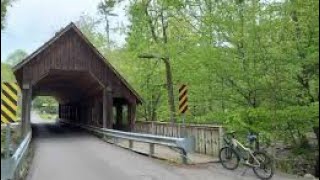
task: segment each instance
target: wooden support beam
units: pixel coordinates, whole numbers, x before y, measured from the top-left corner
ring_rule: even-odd
[[[113,102],[112,93],[110,89],[106,88],[103,91],[103,127],[111,129],[112,128],[113,118]]]
[[[30,123],[31,109],[32,93],[32,89],[30,85],[24,85],[22,91],[22,112],[21,129],[21,134],[23,138],[26,135],[30,129]]]
[[[107,117],[108,122],[107,125],[108,123],[108,128],[112,129],[113,127],[114,118],[113,111],[113,98],[111,93],[110,91],[108,92],[107,101],[108,99],[107,104],[108,104],[107,109],[108,110]]]
[[[58,118],[61,118],[61,105],[59,103],[58,108]]]
[[[103,128],[107,128],[107,97],[108,93],[106,89],[104,89],[103,92]]]
[[[60,118],[62,118],[63,120],[64,116],[64,106],[62,105],[60,105]]]
[[[121,128],[123,123],[122,124],[123,118],[123,106],[119,104],[116,106],[116,127],[120,129]]]
[[[128,104],[128,116],[129,130],[132,131],[134,130],[135,123],[136,107],[136,103],[130,103],[132,104]]]

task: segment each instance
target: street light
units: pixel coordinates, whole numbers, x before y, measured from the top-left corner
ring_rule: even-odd
[[[165,63],[167,86],[168,95],[168,99],[170,114],[170,120],[172,124],[175,123],[175,110],[174,95],[173,88],[172,73],[170,64],[169,57],[164,57],[160,55],[156,54],[142,54],[137,56],[139,57],[137,58],[150,59],[160,59]]]
[[[159,59],[163,60],[165,58],[161,56],[156,54],[142,54],[138,55],[139,58],[152,59]]]

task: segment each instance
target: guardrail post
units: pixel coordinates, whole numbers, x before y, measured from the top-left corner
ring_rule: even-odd
[[[223,128],[221,125],[219,128],[219,142],[218,146],[219,144],[219,149],[221,149],[222,148],[224,144],[223,143],[223,137],[224,131],[223,133]]]
[[[116,144],[120,143],[119,142],[118,138],[114,137],[113,139],[113,143]]]
[[[150,143],[149,146],[149,156],[153,156],[155,151],[155,145],[152,143]]]
[[[129,148],[132,149],[133,147],[133,141],[131,140],[129,140]]]
[[[11,136],[11,132],[10,125],[9,122],[6,126],[6,139],[5,150],[6,148],[5,153],[5,159],[9,159],[10,157],[10,152]]]
[[[183,149],[181,149],[182,152],[181,156],[183,164],[187,164],[187,152]]]
[[[155,128],[153,120],[151,123],[151,134],[155,134]]]
[[[186,128],[185,121],[186,117],[185,112],[182,117],[183,122],[182,123],[182,136],[181,137],[185,138],[187,136],[186,132]]]

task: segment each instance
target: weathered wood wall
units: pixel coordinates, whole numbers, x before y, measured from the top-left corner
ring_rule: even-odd
[[[62,36],[54,43],[49,46],[41,53],[36,56],[35,60],[24,66],[23,71],[23,81],[35,83],[47,75],[50,71],[55,70],[75,71],[84,72],[90,72],[100,82],[106,86],[111,86],[113,89],[115,97],[125,97],[128,101],[133,102],[135,101],[134,94],[128,90],[124,83],[120,81],[113,69],[106,64],[108,62],[103,62],[100,57],[96,56],[94,50],[88,46],[88,44],[84,43],[83,39],[77,35],[72,31],[68,31]]]
[[[186,124],[185,132],[187,136],[194,136],[196,141],[196,145],[195,149],[197,153],[205,154],[209,155],[218,156],[219,151],[222,145],[222,138],[223,130],[222,126],[199,125]],[[172,127],[171,123],[155,122],[137,121],[134,128],[134,132],[144,133],[174,137],[180,137],[183,130],[182,124],[174,124]]]

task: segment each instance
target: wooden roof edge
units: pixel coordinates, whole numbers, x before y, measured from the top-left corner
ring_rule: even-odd
[[[64,34],[68,31],[73,28],[78,35],[85,41],[99,58],[101,60],[107,65],[124,84],[136,97],[138,99],[138,103],[142,104],[143,100],[143,99],[134,89],[120,74],[106,59],[97,49],[88,39],[79,29],[72,21],[71,23],[64,28],[48,41],[41,46],[35,51],[31,54],[25,58],[19,63],[13,67],[12,68],[15,74],[16,70],[17,71],[39,54],[45,49],[55,42],[57,40]]]
[[[72,22],[60,31],[55,34],[52,38],[47,41],[41,46],[31,54],[25,58],[20,62],[13,67],[12,68],[14,72],[17,71],[30,61],[32,59],[42,52],[45,49],[52,44],[57,40],[66,32],[70,30],[75,24]]]
[[[125,78],[123,78],[121,74],[114,68],[112,64],[108,62],[108,61],[97,49],[89,40],[74,23],[73,26],[72,26],[78,35],[92,48],[94,52],[113,72],[124,84],[137,98],[139,101],[139,103],[142,103],[143,101],[143,99],[135,90],[127,81]]]

